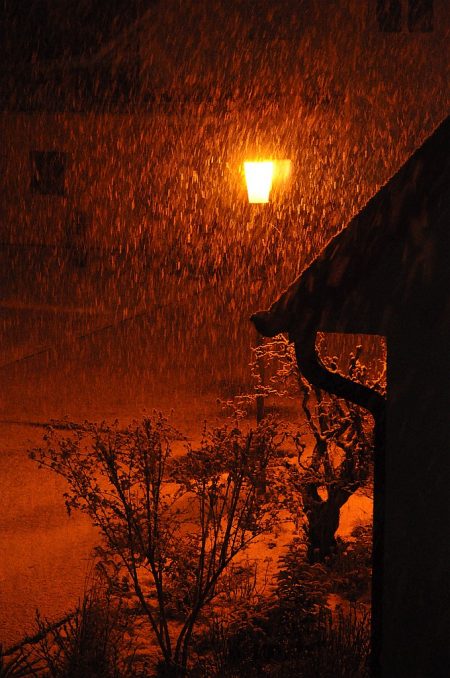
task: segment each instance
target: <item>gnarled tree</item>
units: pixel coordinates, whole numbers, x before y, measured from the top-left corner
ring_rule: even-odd
[[[353,404],[310,385],[299,371],[293,347],[282,334],[254,348],[253,372],[256,384],[256,394],[260,396],[281,396],[300,399],[303,423],[300,428],[292,437],[296,450],[298,463],[289,465],[291,505],[297,496],[306,518],[305,530],[308,541],[308,561],[313,562],[322,562],[334,553],[336,546],[336,532],[339,525],[340,511],[351,495],[364,486],[370,489],[373,466],[373,430],[371,418],[367,411]],[[362,346],[358,345],[355,351],[350,354],[343,370],[351,380],[383,392],[385,375],[383,365],[377,365],[370,373],[361,361]],[[328,369],[338,372],[337,358],[323,357]],[[270,377],[265,384],[260,377],[260,367],[263,362]]]

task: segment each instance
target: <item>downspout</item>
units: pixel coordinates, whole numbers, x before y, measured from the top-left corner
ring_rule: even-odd
[[[316,350],[316,339],[317,331],[303,330],[299,332],[294,329],[290,334],[290,340],[294,342],[296,358],[300,372],[312,385],[337,396],[348,400],[368,410],[374,418],[376,424],[384,420],[386,399],[375,390],[353,381],[327,369],[322,362]]]
[[[371,675],[376,678],[381,675],[382,602],[383,598],[383,546],[385,503],[384,491],[385,485],[385,475],[386,399],[375,390],[355,382],[327,369],[321,360],[316,348],[316,339],[317,331],[302,328],[301,332],[295,329],[290,334],[290,339],[294,342],[297,364],[300,372],[313,386],[345,399],[369,411],[374,419],[374,485],[372,574],[371,623]]]

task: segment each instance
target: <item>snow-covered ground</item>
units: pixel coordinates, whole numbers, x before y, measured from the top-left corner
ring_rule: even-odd
[[[76,603],[83,590],[92,562],[90,554],[98,536],[85,517],[76,514],[68,517],[63,502],[64,482],[49,471],[39,469],[27,456],[27,450],[41,443],[47,422],[66,417],[77,422],[121,419],[124,423],[154,409],[161,410],[185,433],[194,439],[200,437],[204,420],[213,421],[224,416],[216,397],[228,398],[235,387],[224,379],[214,392],[205,393],[205,383],[214,381],[214,368],[209,364],[202,382],[201,374],[195,379],[199,356],[194,356],[197,367],[189,368],[189,359],[165,355],[165,344],[152,335],[152,323],[145,319],[124,331],[124,324],[82,337],[78,334],[81,326],[98,322],[99,318],[91,315],[82,317],[36,309],[3,310],[3,353],[9,363],[0,370],[0,641],[7,646],[33,630],[36,608],[45,617],[56,619]],[[50,316],[51,321],[47,327],[45,321]]]
[[[67,516],[62,497],[64,482],[29,460],[26,451],[40,443],[47,422],[66,417],[75,422],[119,419],[123,423],[156,409],[171,415],[173,423],[194,440],[199,439],[205,418],[212,424],[225,418],[219,402],[248,389],[250,348],[256,337],[248,319],[250,311],[264,304],[264,284],[258,281],[237,300],[222,283],[196,290],[196,281],[178,281],[174,279],[167,283],[167,295],[156,296],[157,280],[153,279],[145,299],[131,293],[126,297],[111,296],[117,285],[100,290],[92,287],[76,292],[77,278],[59,288],[56,273],[43,290],[29,280],[30,272],[20,270],[11,278],[0,304],[0,527],[0,641],[7,646],[33,630],[36,607],[44,617],[56,619],[77,602],[82,593],[92,562],[90,555],[98,536],[85,517],[79,515]],[[340,534],[348,533],[357,521],[367,522],[371,509],[370,500],[356,496],[343,509]],[[290,535],[282,533],[270,553],[273,560]],[[283,409],[283,416],[295,417],[295,404]]]
[[[58,619],[75,604],[82,593],[92,565],[91,551],[98,541],[98,535],[85,516],[75,513],[69,517],[65,510],[62,495],[65,489],[65,483],[49,471],[40,469],[27,457],[27,450],[41,443],[44,429],[33,425],[8,423],[4,420],[0,424],[0,470],[1,484],[0,507],[0,637],[7,646],[34,629],[34,617],[37,607],[45,618]],[[195,440],[200,436],[202,419],[206,418],[212,423],[224,418],[213,398],[194,398],[192,402],[186,397],[179,401],[180,408],[173,416],[174,422]],[[339,535],[348,535],[356,524],[370,520],[371,501],[363,495],[357,494],[342,508]],[[291,537],[291,527],[284,525],[268,552],[266,547],[252,549],[251,557],[270,557],[274,563]],[[126,420],[138,413],[115,411]]]
[[[64,481],[47,470],[39,470],[36,463],[28,458],[27,451],[41,444],[45,427],[35,425],[62,415],[65,410],[49,412],[48,404],[44,407],[37,402],[27,418],[27,411],[13,413],[16,422],[32,422],[15,424],[4,408],[0,425],[0,639],[7,646],[33,630],[35,612],[38,607],[42,615],[56,620],[75,604],[82,593],[92,564],[91,552],[99,537],[87,518],[77,513],[69,517],[66,512],[62,495],[66,488]],[[184,398],[174,422],[194,437],[201,434],[202,418],[213,419],[213,412],[220,413],[214,401],[208,413],[208,402],[203,398],[201,408],[197,399],[193,403]],[[91,414],[85,407],[82,417],[76,417],[77,422],[86,417],[93,419],[107,418],[113,420],[117,415],[123,422],[140,415],[143,410],[121,409],[110,403],[103,411],[100,405],[93,407]],[[169,414],[169,402],[161,403],[149,402],[148,409],[164,406],[165,411]],[[75,407],[70,413],[76,415]]]

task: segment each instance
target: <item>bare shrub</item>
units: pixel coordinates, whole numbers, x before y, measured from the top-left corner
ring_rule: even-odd
[[[261,483],[269,478],[281,440],[275,423],[267,420],[255,430],[244,433],[236,422],[213,430],[205,429],[200,447],[194,450],[185,440],[185,455],[173,459],[173,445],[181,436],[162,416],[146,417],[121,431],[118,426],[86,424],[84,429],[76,428],[65,438],[56,430],[50,430],[45,439],[45,446],[30,453],[41,467],[49,468],[66,479],[69,488],[65,496],[67,509],[84,511],[101,531],[104,543],[98,550],[110,581],[117,589],[128,590],[148,622],[162,654],[161,675],[185,676],[193,631],[205,607],[212,602],[220,590],[221,578],[235,557],[259,536],[271,530],[277,517],[276,507],[261,490]]]
[[[36,658],[32,658],[30,653],[21,648],[16,649],[12,652],[5,651],[0,643],[0,678],[16,678],[37,677],[41,675],[42,667],[40,663]]]
[[[104,588],[94,585],[84,596],[79,607],[63,625],[52,626],[38,616],[37,620],[38,628],[42,637],[37,646],[36,652],[46,668],[45,675],[51,678],[83,678],[87,676],[94,678],[130,678],[141,675],[131,637],[128,632],[128,622],[125,611],[117,600]]]

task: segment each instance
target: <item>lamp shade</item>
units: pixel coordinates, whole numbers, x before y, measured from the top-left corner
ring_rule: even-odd
[[[244,164],[244,170],[248,195],[248,199],[250,203],[268,203],[274,174],[274,161],[254,161],[250,162],[246,161]]]

